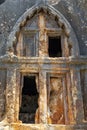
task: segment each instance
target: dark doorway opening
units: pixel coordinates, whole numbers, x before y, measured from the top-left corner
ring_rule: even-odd
[[[62,53],[61,44],[61,37],[60,36],[58,37],[49,37],[49,42],[48,49],[49,57],[62,57]]]
[[[36,76],[24,76],[23,81],[22,97],[22,101],[19,115],[19,119],[24,123],[35,123],[35,116],[36,110],[38,107],[38,96],[37,87],[36,80]]]

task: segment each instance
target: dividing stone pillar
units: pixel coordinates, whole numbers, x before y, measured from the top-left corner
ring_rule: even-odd
[[[83,95],[84,107],[84,118],[86,122],[87,120],[87,70],[85,70],[84,75],[84,79],[83,83],[84,81],[83,85],[84,83],[83,87],[84,91],[83,90]]]
[[[73,108],[72,110],[73,106],[72,107],[73,103],[71,92],[72,94],[71,89],[72,89],[71,86],[71,82],[70,75],[69,71],[66,75],[67,84],[67,88],[68,96],[67,94],[68,102],[68,116],[69,120],[68,124],[75,124],[73,112]]]
[[[62,56],[68,57],[69,55],[69,49],[67,39],[68,38],[63,35],[62,38],[62,48],[63,52],[62,50]]]
[[[75,123],[78,124],[82,123],[84,118],[83,104],[82,95],[81,89],[80,78],[80,70],[77,68],[72,68],[71,73],[71,77],[72,91],[73,106],[73,112]]]
[[[84,121],[87,121],[87,70],[85,69],[86,70],[81,70],[81,81],[82,93],[83,99],[83,103],[84,109],[83,107],[84,111]]]
[[[41,123],[46,124],[47,122],[47,94],[46,81],[46,72],[42,72],[42,70],[39,75],[39,123]]]
[[[18,98],[16,97],[15,96],[16,82],[16,69],[10,68],[7,70],[7,81],[6,94],[6,110],[7,122],[12,123],[10,122],[15,122],[15,117],[16,119],[15,114],[15,98]]]
[[[21,102],[20,104],[21,100],[20,98],[21,94],[20,96],[21,92],[20,79],[21,79],[20,72],[16,72],[16,78],[17,76],[16,81],[16,85],[15,89],[16,87],[15,94],[15,121],[18,122],[22,122],[20,121],[19,120],[19,114],[20,106]]]
[[[40,13],[39,16],[39,20],[38,25],[40,30],[39,33],[39,56],[47,56],[48,54],[47,41],[47,33],[45,27],[46,29],[45,25],[46,27],[45,22],[45,18],[44,13]]]

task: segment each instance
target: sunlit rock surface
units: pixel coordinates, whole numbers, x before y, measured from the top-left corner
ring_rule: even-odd
[[[41,0],[5,0],[1,0],[0,3],[0,130],[87,130],[87,67],[87,4],[86,0]]]

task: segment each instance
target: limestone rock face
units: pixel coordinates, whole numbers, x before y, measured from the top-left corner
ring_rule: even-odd
[[[0,7],[0,130],[87,130],[87,4],[86,0],[23,0],[1,0]]]
[[[1,0],[0,3],[1,4],[5,2],[5,0]]]
[[[87,4],[86,0],[81,0],[77,1],[73,0],[60,0],[59,3],[54,5],[54,7],[62,13],[67,19],[70,23],[74,30],[77,36],[79,42],[80,54],[83,55],[87,55],[87,24]],[[8,38],[8,36],[16,22],[21,15],[28,9],[39,2],[41,0],[31,0],[33,1],[27,0],[14,0],[7,0],[5,3],[0,6],[0,49],[0,55],[1,55],[5,54],[6,50],[6,42]],[[56,3],[57,0],[55,0]],[[54,2],[53,0],[52,2]]]

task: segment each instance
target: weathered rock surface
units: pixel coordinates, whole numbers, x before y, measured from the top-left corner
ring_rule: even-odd
[[[0,122],[0,130],[87,130],[87,100],[86,102],[87,94],[87,4],[86,0],[48,0],[48,2],[39,0],[2,0],[0,4]],[[34,77],[33,85],[28,79],[26,83],[27,88],[25,91],[28,95],[22,92],[23,91],[25,78],[26,76]],[[59,50],[55,54],[55,49],[50,53],[51,48],[53,49],[54,45],[50,47],[50,40],[53,44],[57,41],[60,46],[58,46]],[[34,85],[38,95],[33,95],[29,92],[33,90]],[[30,123],[37,123],[35,124],[28,124]],[[80,49],[80,55],[78,54]],[[54,7],[49,6],[50,4]],[[32,88],[29,90],[30,86]],[[33,96],[28,96],[30,94]]]
[[[78,1],[72,0],[60,0],[58,4],[54,5],[54,7],[60,11],[66,18],[69,21],[75,32],[79,42],[80,54],[83,55],[87,55],[87,1],[85,0],[76,0]],[[8,36],[12,29],[18,19],[24,12],[35,4],[39,2],[39,0],[31,0],[33,1],[27,0],[14,0],[6,0],[6,2],[4,4],[0,5],[0,49],[0,55],[1,55],[5,54],[6,50],[6,42],[8,38]]]

